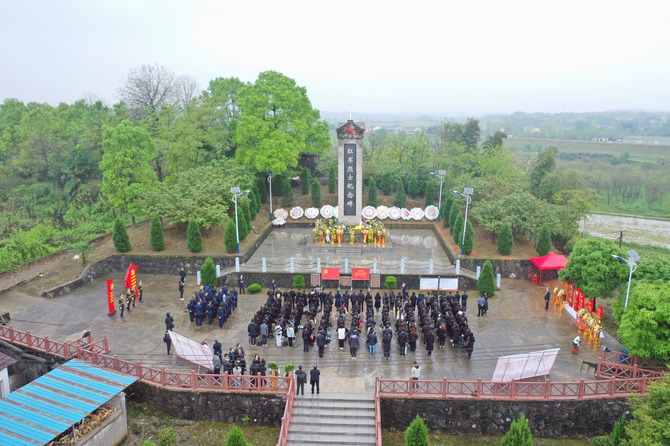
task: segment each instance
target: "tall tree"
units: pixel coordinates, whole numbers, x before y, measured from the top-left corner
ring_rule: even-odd
[[[427,183],[425,193],[425,205],[427,206],[434,205],[438,192],[437,192],[435,184],[432,181]]]
[[[505,132],[501,130],[497,130],[494,134],[487,136],[487,137],[482,145],[486,152],[487,151],[492,148],[501,146],[504,144],[504,140],[509,136]]]
[[[420,192],[418,180],[416,175],[412,175],[409,177],[408,184],[408,189],[407,191],[410,198],[416,199],[419,195],[419,190]]]
[[[459,246],[461,246],[463,239],[463,230],[465,222],[463,214],[458,212],[455,219],[454,223],[451,228],[452,233],[455,243]]]
[[[312,206],[316,207],[320,207],[321,205],[321,187],[320,183],[317,178],[315,178],[312,185]]]
[[[328,171],[328,190],[330,194],[333,194],[337,192],[337,169],[335,166],[331,166]]]
[[[200,228],[196,220],[192,218],[189,222],[187,229],[187,245],[189,250],[196,253],[202,251],[202,237],[200,232]]]
[[[139,198],[142,193],[155,189],[158,183],[155,173],[149,164],[156,152],[156,147],[146,131],[133,125],[130,121],[125,120],[115,128],[105,127],[103,131],[103,156],[100,165],[103,177],[100,189],[113,207],[130,212],[133,218],[141,213]]]
[[[440,209],[440,217],[442,221],[443,227],[449,227],[449,214],[453,203],[453,199],[451,198],[445,198],[447,199],[443,200],[442,205]]]
[[[310,178],[309,171],[306,166],[301,169],[300,175],[301,187],[301,192],[304,196],[305,195],[309,194],[310,188]]]
[[[647,394],[645,397],[635,396],[631,397],[631,404],[633,411],[633,419],[627,424],[626,429],[629,439],[625,444],[630,446],[637,445],[644,445],[657,446],[670,444],[670,373],[666,373],[660,382],[649,383],[646,390]]]
[[[369,182],[368,191],[368,205],[375,207],[377,206],[377,187],[374,178],[371,178]]]
[[[381,186],[382,194],[386,196],[387,196],[392,194],[393,190],[393,185],[392,180],[390,175],[384,175],[382,178],[380,188]]]
[[[529,172],[530,188],[530,192],[539,197],[540,191],[540,185],[545,177],[550,173],[555,170],[556,164],[557,149],[554,147],[549,147],[541,153],[533,164]]]
[[[541,256],[547,255],[551,251],[552,247],[551,233],[548,225],[544,224],[540,230],[538,238],[536,244],[536,249],[537,253]]]
[[[215,287],[218,285],[218,280],[216,274],[216,268],[213,262],[211,257],[207,257],[201,269],[201,284],[206,286]]]
[[[160,218],[157,216],[153,216],[151,220],[150,235],[150,244],[153,250],[158,251],[163,250],[165,246],[163,225],[162,227]]]
[[[128,234],[125,225],[121,219],[117,218],[114,226],[112,239],[115,247],[119,252],[126,252],[130,250],[131,246]]]
[[[514,245],[514,239],[512,230],[511,226],[508,222],[504,222],[500,230],[498,237],[497,245],[498,251],[501,255],[511,255]]]
[[[297,86],[294,80],[274,71],[267,71],[260,74],[255,83],[242,89],[239,95],[239,104],[242,116],[235,135],[235,141],[239,144],[235,158],[242,163],[249,165],[260,172],[271,170],[277,173],[285,172],[289,168],[296,167],[300,153],[321,154],[329,145],[328,124],[320,119],[319,112],[313,108],[307,96],[305,88]]]
[[[237,234],[236,230],[235,219],[231,218],[226,226],[224,237],[224,242],[226,249],[227,253],[231,254],[236,252],[237,246]]]
[[[487,292],[490,297],[494,294],[495,290],[495,280],[494,273],[491,261],[487,260],[482,268],[476,287],[480,294],[483,295]]]
[[[402,180],[401,181],[400,179],[396,185],[396,189],[395,206],[396,206],[400,208],[404,208],[406,204],[406,199],[405,186]]]
[[[466,224],[466,228],[463,248],[463,252],[467,255],[471,254],[474,248],[474,230],[472,224],[469,219]]]
[[[249,200],[241,200],[238,204],[239,209],[238,210],[238,216],[243,217],[240,221],[244,221],[244,236],[242,236],[242,232],[240,232],[241,239],[245,239],[252,230],[252,222],[250,217]]]
[[[132,117],[136,119],[144,119],[160,112],[164,107],[173,105],[177,99],[177,77],[174,72],[163,66],[156,64],[145,64],[132,68],[123,80],[117,91],[121,99],[127,104]]]

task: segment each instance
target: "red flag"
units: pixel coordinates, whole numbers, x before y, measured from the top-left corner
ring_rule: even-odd
[[[108,315],[111,315],[110,316],[114,314],[116,310],[114,302],[114,297],[113,290],[114,286],[113,284],[113,280],[109,279],[107,279],[107,283],[108,305]]]
[[[370,278],[370,272],[369,268],[352,268],[352,280],[369,280]]]
[[[131,263],[128,269],[127,273],[125,277],[125,287],[131,289],[136,286],[136,277],[137,265],[135,265]]]
[[[340,269],[338,268],[322,268],[322,279],[325,280],[339,280],[340,278]]]
[[[127,272],[125,276],[125,287],[126,289],[131,288],[132,284],[131,283],[131,273],[133,265],[132,263],[131,263],[128,268]]]

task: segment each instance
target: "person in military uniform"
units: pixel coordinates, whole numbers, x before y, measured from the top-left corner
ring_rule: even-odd
[[[124,301],[122,293],[121,295],[119,295],[118,301],[120,316],[122,318],[124,318]]]
[[[142,281],[139,281],[138,286],[137,284],[137,289],[139,293],[139,302],[142,303],[143,293],[143,286]]]
[[[130,288],[127,288],[127,290],[125,294],[125,297],[127,301],[127,310],[130,314],[131,310],[130,308],[131,306],[133,293]]]

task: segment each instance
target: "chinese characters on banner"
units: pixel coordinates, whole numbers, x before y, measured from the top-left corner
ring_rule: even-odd
[[[356,183],[357,185],[356,177],[357,173],[356,168],[356,144],[347,143],[349,144],[344,144],[344,210],[343,215],[356,215]]]
[[[109,316],[113,315],[116,311],[114,300],[113,290],[114,286],[113,284],[113,280],[109,279],[107,279],[107,283],[108,313]]]

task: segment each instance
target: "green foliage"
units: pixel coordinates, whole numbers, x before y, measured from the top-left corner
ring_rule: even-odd
[[[310,190],[310,181],[309,183],[310,177],[309,171],[306,166],[301,169],[300,175],[301,187],[301,192],[304,196],[305,195],[309,194]]]
[[[235,130],[235,142],[239,145],[236,151],[236,158],[239,163],[248,165],[260,172],[271,170],[279,174],[296,166],[300,153],[321,154],[330,144],[328,123],[320,120],[319,112],[312,107],[304,87],[297,86],[294,80],[274,71],[261,72],[254,84],[246,86],[239,91],[238,103],[241,114],[241,119]]]
[[[459,212],[456,217],[455,221],[451,228],[453,236],[455,242],[460,246],[463,241],[463,231],[465,222],[463,215]]]
[[[214,287],[218,285],[218,280],[216,274],[216,268],[211,258],[212,257],[207,257],[201,269],[201,284],[207,286]]]
[[[188,249],[192,252],[196,253],[202,251],[202,237],[200,232],[200,228],[196,220],[192,218],[189,222],[187,229],[187,243]]]
[[[305,280],[303,275],[295,275],[293,279],[293,288],[299,289],[303,289],[305,286]]]
[[[465,254],[467,255],[471,254],[474,248],[474,230],[470,220],[468,220],[466,226],[464,245],[463,249]]]
[[[625,416],[626,415],[622,415],[620,420],[616,422],[610,435],[597,437],[594,440],[592,444],[594,446],[621,446],[625,445],[630,438],[626,432],[626,428],[627,422]]]
[[[257,190],[260,201],[263,204],[267,203],[268,199],[268,183],[265,174],[263,174],[263,177],[258,179],[257,180],[255,184]]]
[[[406,204],[407,197],[406,196],[405,190],[405,186],[402,180],[399,180],[397,184],[396,185],[396,189],[395,206],[399,207],[400,208],[404,208]]]
[[[144,440],[142,444],[142,446],[156,446],[156,443],[150,440]]]
[[[417,414],[417,415],[405,432],[405,446],[429,446],[428,430],[422,418]]]
[[[465,147],[469,152],[473,152],[477,148],[480,137],[480,132],[479,121],[473,118],[469,118],[466,124],[454,123],[446,123],[442,125],[441,132],[441,138],[443,142]]]
[[[176,444],[176,434],[175,430],[171,427],[165,427],[160,431],[159,438],[159,446],[172,446]]]
[[[559,220],[561,235],[565,237],[566,241],[576,234],[577,234],[579,221],[591,211],[595,202],[595,193],[592,191],[584,191],[576,189],[570,190],[563,190],[557,193],[554,197],[554,202],[559,206],[557,215]]]
[[[486,293],[491,297],[495,292],[495,279],[492,265],[490,261],[491,260],[487,260],[484,265],[480,273],[479,279],[477,283],[477,289],[482,296]]]
[[[165,245],[164,236],[164,231],[161,222],[160,218],[157,216],[153,216],[151,221],[150,236],[150,244],[153,250],[158,251],[163,250]]]
[[[250,219],[253,221],[258,213],[259,208],[257,204],[258,202],[253,189],[249,192],[248,196],[250,215]]]
[[[434,205],[437,197],[438,193],[436,186],[433,181],[429,181],[426,186],[425,193],[425,206]]]
[[[115,222],[112,238],[115,248],[120,252],[125,252],[130,251],[131,247],[129,237],[127,232],[126,227],[122,220],[119,217]]]
[[[286,190],[286,192],[284,196],[283,194],[282,201],[282,205],[285,207],[292,207],[294,202],[294,195],[292,187],[290,187],[290,183],[289,182],[289,186]]]
[[[447,198],[443,200],[440,210],[440,218],[442,222],[443,227],[445,227],[445,228],[449,227],[449,214],[453,203],[453,199],[451,198]]]
[[[392,194],[393,192],[393,183],[390,175],[386,175],[382,176],[380,187],[383,195],[387,196]]]
[[[385,287],[389,289],[389,290],[394,289],[397,287],[397,278],[394,276],[389,276],[391,275],[387,276],[386,276],[384,284]]]
[[[646,396],[642,397],[635,395],[631,397],[631,405],[633,418],[626,426],[626,433],[629,438],[624,444],[632,446],[641,445],[659,446],[670,444],[670,373],[666,373],[661,381],[648,384]]]
[[[451,229],[451,233],[453,237],[453,233],[454,235],[453,229],[457,216],[459,213],[458,204],[457,206],[456,202],[452,202],[452,205],[449,211],[449,216],[448,218],[449,226]]]
[[[670,255],[664,255],[653,253],[646,254],[644,255],[638,251],[639,254],[643,256],[641,260],[637,262],[638,267],[635,273],[635,278],[640,281],[643,280],[649,282],[658,282],[663,283],[670,282]]]
[[[333,194],[337,192],[337,169],[335,166],[331,166],[328,171],[328,190],[330,194]]]
[[[75,254],[80,256],[82,260],[82,264],[86,264],[86,255],[90,253],[94,250],[92,246],[86,241],[80,241],[72,245],[71,249]]]
[[[230,219],[228,224],[227,224],[224,236],[224,243],[226,248],[226,252],[231,254],[237,252],[237,239],[236,228],[234,219]]]
[[[554,171],[556,164],[556,158],[558,151],[555,147],[547,147],[538,157],[531,167],[529,174],[530,186],[530,192],[539,197],[541,183],[550,172]]]
[[[262,290],[262,286],[260,284],[256,283],[249,285],[247,289],[248,293],[258,293]]]
[[[249,221],[247,212],[245,212],[244,205],[245,201],[241,200],[238,204],[237,216],[238,220],[240,241],[244,241],[251,230],[251,226]]]
[[[116,128],[107,127],[103,128],[103,137],[102,141],[103,155],[99,166],[103,177],[100,189],[112,206],[121,210],[127,211],[132,215],[139,215],[141,211],[139,198],[142,193],[158,188],[157,177],[150,163],[156,154],[156,146],[146,130],[135,126],[128,120],[121,122]]]
[[[246,441],[242,432],[239,427],[233,426],[228,433],[226,441],[225,446],[248,446],[248,442]],[[248,424],[248,419],[247,422]]]
[[[312,185],[312,206],[319,208],[322,205],[321,200],[321,186],[317,178],[315,178]]]
[[[508,222],[504,222],[502,226],[498,235],[497,245],[498,251],[501,255],[511,255],[514,245],[514,239],[512,230],[511,226]]]
[[[551,236],[551,232],[548,225],[544,224],[540,230],[536,244],[535,248],[539,256],[545,256],[551,252],[552,246]]]
[[[626,256],[612,241],[596,238],[585,238],[576,243],[569,257],[565,268],[559,271],[559,279],[568,283],[574,282],[576,286],[581,288],[587,297],[611,297],[615,288],[628,280],[628,268],[625,262],[612,257],[612,255]]]
[[[615,306],[615,316],[619,323],[618,334],[631,354],[646,358],[653,358],[664,364],[670,363],[670,284],[666,282],[656,282],[636,281],[631,289],[628,306],[625,310],[620,306]]]
[[[377,207],[377,187],[374,178],[371,178],[369,182],[368,191],[368,205],[375,207]]]
[[[242,199],[240,203],[239,202],[240,207],[244,213],[246,221],[249,225],[248,231],[247,232],[247,236],[251,229],[251,223],[253,220],[251,216],[250,201],[247,199]]]
[[[501,446],[533,446],[533,439],[530,427],[527,420],[523,414],[519,420],[513,420],[508,431],[501,439]]]
[[[418,180],[416,175],[411,175],[408,180],[408,187],[407,192],[410,198],[414,199],[418,198],[420,191]]]

